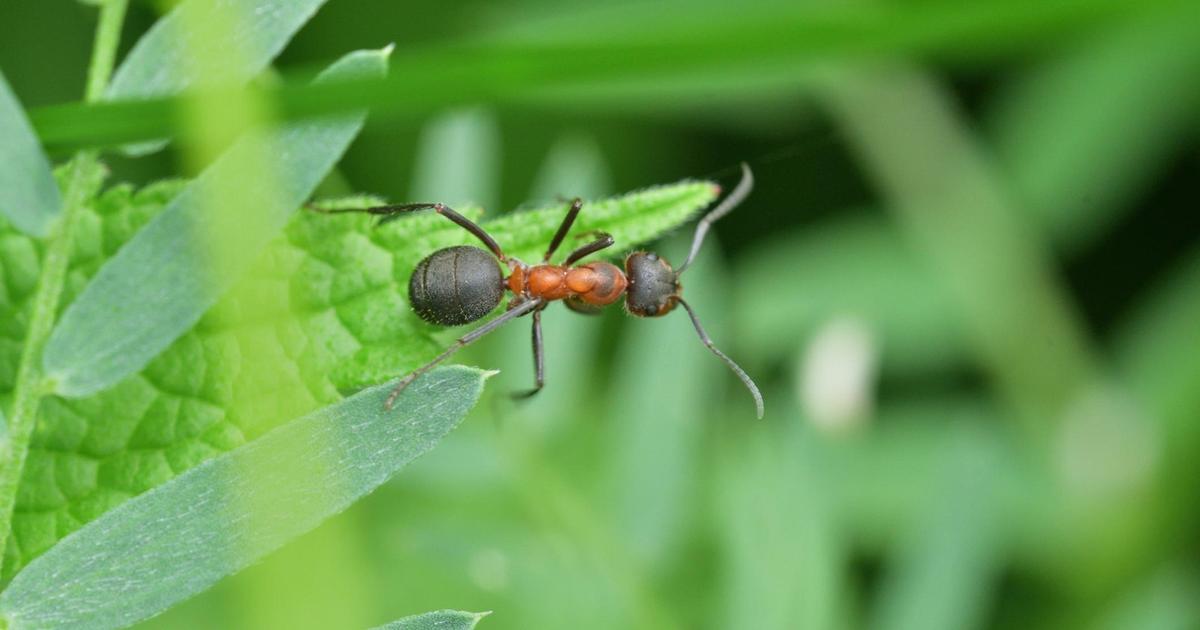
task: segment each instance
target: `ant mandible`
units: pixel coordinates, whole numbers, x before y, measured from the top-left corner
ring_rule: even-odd
[[[677,270],[656,253],[637,251],[625,258],[624,271],[611,263],[599,261],[572,267],[578,260],[615,244],[612,235],[597,231],[595,240],[572,251],[560,265],[549,262],[571,228],[584,203],[576,197],[555,234],[540,264],[530,265],[505,255],[499,245],[484,229],[442,203],[416,203],[359,208],[322,210],[328,213],[361,212],[381,216],[380,225],[411,212],[430,209],[456,223],[481,241],[493,255],[474,246],[456,246],[439,249],[417,264],[409,282],[409,301],[417,315],[429,323],[445,326],[463,325],[483,318],[502,301],[506,288],[514,296],[503,314],[463,336],[434,359],[400,379],[384,403],[388,410],[408,385],[459,350],[514,319],[532,312],[532,341],[536,372],[534,388],[516,396],[527,397],[538,393],[544,385],[544,357],[540,314],[552,301],[561,300],[572,310],[589,313],[615,302],[624,294],[626,312],[639,317],[663,317],[679,304],[686,310],[703,344],[736,374],[754,398],[758,418],[764,415],[763,399],[756,385],[740,366],[717,348],[702,327],[693,308],[682,298],[679,278],[697,255],[711,224],[735,208],[749,193],[754,183],[750,168],[743,162],[741,179],[733,191],[698,223],[688,257]],[[496,259],[510,267],[510,275],[505,279]]]

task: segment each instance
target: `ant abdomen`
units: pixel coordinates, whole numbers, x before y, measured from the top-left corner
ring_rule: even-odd
[[[487,315],[501,302],[504,292],[504,281],[500,266],[492,255],[478,248],[469,246],[456,246],[438,250],[418,263],[409,282],[409,299],[413,309],[421,319],[434,324],[452,326],[473,322]]]

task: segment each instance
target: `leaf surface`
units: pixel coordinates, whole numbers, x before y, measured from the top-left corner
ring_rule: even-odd
[[[48,160],[20,104],[11,90],[4,76],[0,72],[0,165],[0,213],[24,233],[41,237],[48,236],[51,223],[61,209],[61,197]]]
[[[403,618],[378,627],[373,630],[472,630],[482,618],[491,613],[477,613],[449,610],[442,610]]]
[[[250,443],[214,459],[118,507],[67,538],[22,571],[0,596],[0,612],[7,617],[10,628],[117,628],[153,616],[238,571],[353,504],[434,445],[461,421],[480,395],[486,373],[469,367],[443,368],[412,384],[390,412],[382,408],[391,386],[382,384],[287,424]]]

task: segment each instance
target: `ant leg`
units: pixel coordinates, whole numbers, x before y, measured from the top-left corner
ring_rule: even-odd
[[[385,401],[384,408],[390,410],[398,397],[413,381],[433,368],[459,350],[498,328],[504,324],[535,309],[544,304],[541,299],[534,299],[518,305],[492,320],[458,339],[448,348],[432,360],[399,380]]]
[[[581,259],[591,254],[609,247],[615,243],[614,239],[610,234],[601,232],[598,239],[575,250],[565,259],[563,265],[568,266]]]
[[[316,211],[331,214],[350,213],[357,212],[380,216],[379,225],[398,219],[404,214],[427,209],[431,209],[463,228],[477,238],[503,262],[507,259],[499,245],[485,230],[475,223],[442,203],[411,203],[407,204],[386,205],[363,208],[342,208],[325,210],[317,209],[311,205],[307,207]]]
[[[560,245],[569,231],[581,209],[583,201],[579,198],[575,198],[571,203],[567,214],[552,239],[545,255],[543,259],[543,263],[548,262],[553,254]]]
[[[541,391],[544,385],[544,353],[541,320],[542,309],[533,311],[532,336],[532,344],[535,367],[535,386],[530,390],[519,392],[514,392],[511,396],[515,399],[529,398]]]

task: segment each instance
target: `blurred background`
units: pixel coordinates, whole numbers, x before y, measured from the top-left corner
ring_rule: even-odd
[[[520,323],[492,336],[457,361],[502,370],[464,426],[389,484],[309,535],[145,627],[356,628],[439,607],[495,611],[484,628],[1200,628],[1200,486],[1200,152],[1200,8],[1193,2],[1051,1],[707,2],[412,2],[332,0],[295,38],[275,64],[284,75],[318,67],[350,50],[396,43],[393,78],[414,74],[413,91],[384,95],[328,188],[393,198],[481,204],[492,215],[577,195],[594,198],[691,177],[733,186],[742,160],[754,169],[758,185],[745,204],[718,225],[684,286],[710,333],[762,386],[768,415],[756,422],[750,396],[698,340],[683,314],[637,321],[617,311],[587,318],[554,306],[545,315],[547,387],[535,400],[515,407],[506,395],[533,383],[528,328]],[[95,10],[71,0],[10,0],[0,5],[0,65],[27,109],[80,100]],[[108,155],[114,179],[142,183],[190,172],[189,160],[172,149],[140,160]],[[133,2],[122,39],[123,51],[173,3]],[[652,246],[680,262],[692,225]],[[463,80],[428,81],[451,56]]]

